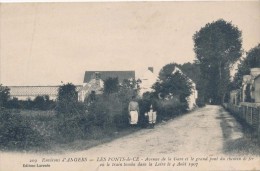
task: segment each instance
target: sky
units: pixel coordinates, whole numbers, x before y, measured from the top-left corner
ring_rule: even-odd
[[[222,18],[236,26],[242,31],[243,49],[247,51],[260,43],[260,1],[238,2],[233,1],[229,2],[178,2],[92,2],[70,3],[1,3],[0,8],[0,83],[7,86],[22,85],[57,85],[68,82],[75,84],[82,84],[85,70],[135,70],[138,78],[151,65],[157,73],[165,64],[173,62],[180,63],[191,62],[195,60],[194,46],[192,38],[194,34],[207,24]]]

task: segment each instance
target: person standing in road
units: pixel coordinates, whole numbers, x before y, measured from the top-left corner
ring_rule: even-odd
[[[145,113],[146,118],[147,117],[149,125],[149,128],[154,128],[155,122],[156,124],[157,112],[154,110],[153,105],[150,105],[150,110],[149,111]]]
[[[128,109],[129,113],[129,122],[131,126],[137,125],[138,121],[139,113],[139,105],[137,101],[136,102],[136,97],[134,96],[132,96],[132,99],[129,103]]]

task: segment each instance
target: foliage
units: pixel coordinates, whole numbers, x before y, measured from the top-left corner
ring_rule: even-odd
[[[205,93],[206,99],[212,99],[213,103],[219,104],[223,101],[224,97],[227,92],[228,86],[230,82],[230,74],[229,70],[242,54],[242,44],[241,31],[235,26],[233,26],[231,22],[227,22],[221,19],[214,22],[206,24],[200,31],[196,32],[193,38],[195,46],[194,45],[194,50],[196,54],[197,61],[200,66],[202,79],[205,79]]]
[[[50,100],[48,95],[44,95],[46,96],[38,96],[34,99],[33,104],[33,108],[41,110],[48,110],[53,109],[55,105],[54,101]],[[30,100],[27,101],[30,102]]]
[[[201,77],[201,73],[199,64],[195,61],[194,63],[190,63],[190,62],[182,64],[176,64],[176,66],[180,68],[183,73],[193,81],[195,82],[197,91],[198,91],[198,96],[196,100],[196,104],[200,107],[206,106],[205,105],[205,91],[204,91],[206,87],[205,88],[205,84],[206,80]]]
[[[52,100],[50,100],[48,95],[44,95],[46,96],[38,96],[32,101],[31,99],[23,100],[17,100],[19,99],[15,97],[8,101],[6,107],[10,109],[20,109],[37,110],[44,110],[42,111],[50,110],[54,109],[56,105],[54,101]]]
[[[21,115],[17,114],[12,114],[8,111],[4,110],[6,111],[0,111],[0,147],[2,150],[6,150],[10,149],[14,150],[27,149],[42,147],[46,146],[45,142],[42,136],[38,134],[35,130],[30,127],[30,121],[23,118]]]
[[[195,63],[193,63],[187,62],[189,63],[180,64],[176,64],[176,66],[180,68],[183,73],[198,85],[201,81],[201,74],[199,64]]]
[[[186,109],[188,108],[187,98],[191,93],[192,85],[189,79],[183,74],[178,71],[177,71],[173,73],[174,67],[175,69],[175,64],[171,63],[173,64],[168,64],[164,66],[161,70],[159,74],[159,77],[160,81],[156,82],[153,86],[154,91],[155,89],[155,93],[163,99],[168,98],[178,97],[181,103],[183,103]]]
[[[87,103],[91,103],[95,101],[96,99],[96,92],[95,91],[91,91],[91,93],[86,97],[84,101]]]
[[[119,82],[117,76],[116,78],[112,78],[110,77],[104,81],[104,93],[107,94],[115,93],[119,91]]]
[[[182,114],[186,112],[187,112],[187,105],[185,103],[181,103],[181,102],[175,99],[170,99],[168,100],[162,100],[158,101],[158,107],[157,111],[158,113],[158,120],[163,119],[169,119]]]
[[[44,108],[43,104],[45,103],[45,98],[42,96],[38,96],[34,99],[35,107],[40,109]]]
[[[5,107],[6,107],[8,101],[10,97],[10,89],[9,88],[4,86],[1,84],[0,85],[0,108]]]
[[[64,84],[59,87],[58,92],[57,105],[56,110],[57,108],[58,113],[68,114],[72,115],[76,113],[78,113],[78,111],[77,109],[79,104],[78,101],[78,94],[76,90],[76,86],[71,83],[66,83],[68,84]]]
[[[238,64],[238,68],[233,80],[232,85],[232,89],[238,89],[242,86],[243,76],[245,75],[249,75],[250,73],[250,68],[259,68],[260,66],[260,44],[258,44],[258,45],[251,49],[246,53],[246,57],[240,60],[240,63]]]
[[[157,95],[153,92],[145,92],[142,97],[142,99],[139,99],[138,104],[139,102],[139,108],[140,112],[139,123],[142,127],[146,127],[148,123],[147,120],[147,119],[144,114],[150,110],[150,106],[152,105],[153,106],[153,110],[158,111],[159,105],[158,107],[159,100]]]
[[[18,98],[15,97],[13,98],[7,102],[7,103],[6,107],[10,109],[18,109],[22,108],[22,107],[18,99]]]
[[[85,133],[85,124],[86,123],[82,122],[86,120],[85,112],[85,108],[83,104],[79,102],[78,101],[78,95],[76,90],[76,86],[71,83],[67,83],[60,86],[58,91],[57,106],[56,108],[57,112],[56,118],[57,120],[56,131],[58,132],[58,136],[61,142],[65,142],[72,141],[81,137],[84,137]]]
[[[57,131],[57,136],[56,141],[64,143],[67,142],[71,142],[77,139],[81,139],[85,138],[86,134],[86,127],[88,126],[87,123],[86,116],[82,114],[83,115],[76,115],[74,116],[72,115],[68,117],[69,116],[63,115],[61,118],[61,115],[59,115],[54,119],[56,120],[55,123],[56,123],[55,128],[56,133]]]
[[[178,64],[174,63],[170,63],[168,64],[167,64],[164,66],[163,67],[160,71],[159,74],[159,79],[161,80],[165,80],[172,75],[173,71],[175,70],[175,66]]]
[[[117,89],[119,89],[115,92],[111,91],[102,95],[96,96],[95,101],[94,101],[88,105],[87,110],[87,121],[92,124],[90,124],[90,126],[87,131],[90,132],[94,130],[99,130],[100,134],[103,132],[109,134],[118,129],[122,129],[128,127],[128,105],[130,100],[133,95],[136,95],[135,85],[135,81],[134,80],[130,81],[129,80],[125,80],[122,85],[118,85]],[[115,80],[114,78],[114,83],[117,82],[116,78]]]
[[[134,89],[138,87],[137,86],[138,82],[137,84],[138,81],[134,79],[132,79],[134,80],[124,79],[121,86],[122,87],[130,89]]]

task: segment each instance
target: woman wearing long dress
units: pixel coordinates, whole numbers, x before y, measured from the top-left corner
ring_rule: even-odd
[[[131,101],[130,102],[128,107],[129,115],[129,121],[130,125],[137,125],[138,121],[139,113],[139,105],[137,101],[135,100],[135,96],[133,96]]]

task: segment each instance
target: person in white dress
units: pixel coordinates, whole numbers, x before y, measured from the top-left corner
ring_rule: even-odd
[[[130,102],[128,107],[129,115],[129,122],[131,126],[136,125],[137,125],[138,121],[139,113],[139,105],[137,101],[136,100],[135,96],[133,96],[131,101]]]

